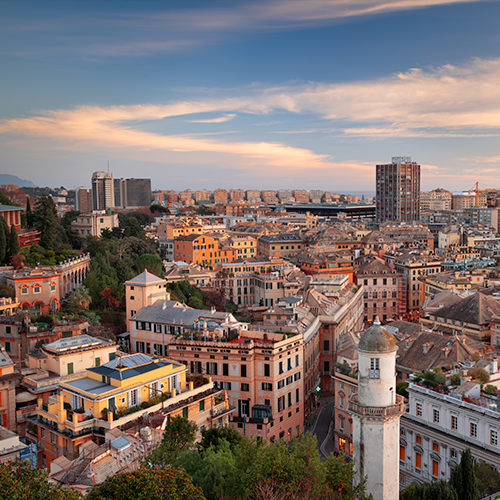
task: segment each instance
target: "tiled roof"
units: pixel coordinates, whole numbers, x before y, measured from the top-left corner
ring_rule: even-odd
[[[472,324],[481,325],[487,324],[494,316],[500,316],[500,299],[480,292],[477,292],[455,303],[440,309],[433,313],[436,317],[450,319]]]
[[[139,285],[163,284],[167,282],[150,272],[146,269],[145,271],[128,281],[124,284]]]

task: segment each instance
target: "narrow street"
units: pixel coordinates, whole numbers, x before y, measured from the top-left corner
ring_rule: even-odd
[[[312,433],[316,435],[318,443],[318,449],[323,456],[327,456],[333,449],[333,442],[331,436],[329,438],[327,442],[325,442],[328,435],[334,405],[334,401],[325,401],[319,410],[319,413],[314,413],[311,424],[308,428]]]

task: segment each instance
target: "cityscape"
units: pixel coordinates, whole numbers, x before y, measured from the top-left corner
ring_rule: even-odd
[[[500,2],[480,0],[309,0],[188,1],[66,4],[25,2],[0,6],[4,99],[0,111],[0,497],[23,500],[492,500],[500,498],[500,327],[499,36]]]

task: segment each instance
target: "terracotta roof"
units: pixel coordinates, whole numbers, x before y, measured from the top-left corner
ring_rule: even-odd
[[[488,323],[496,316],[500,316],[500,299],[480,292],[477,292],[453,304],[442,308],[433,313],[436,317],[456,320],[471,324],[484,325]]]

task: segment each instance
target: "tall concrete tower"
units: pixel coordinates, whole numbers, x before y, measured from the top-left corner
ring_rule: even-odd
[[[396,395],[396,357],[397,347],[392,336],[387,329],[383,328],[378,320],[362,334],[358,347],[358,393],[352,396],[349,407],[353,417],[353,456],[357,473],[357,483],[366,477],[367,492],[372,494],[374,500],[399,500],[399,464],[400,416],[406,411],[402,396]]]

